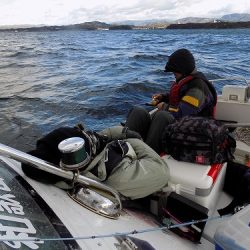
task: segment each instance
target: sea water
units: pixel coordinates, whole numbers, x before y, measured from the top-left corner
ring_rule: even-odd
[[[45,134],[56,128],[63,126],[73,126],[78,123],[83,123],[86,128],[98,131],[109,126],[118,124],[125,119],[128,112],[134,105],[143,105],[151,99],[152,94],[164,92],[169,89],[173,76],[163,71],[168,56],[177,49],[184,48],[190,49],[196,58],[197,69],[203,72],[209,79],[242,77],[250,80],[250,29],[224,29],[220,30],[210,29],[190,30],[149,30],[83,31],[27,32],[0,32],[0,108],[1,112],[0,121],[0,142],[24,150],[29,150],[40,136]],[[216,82],[216,90],[220,92],[224,82]]]

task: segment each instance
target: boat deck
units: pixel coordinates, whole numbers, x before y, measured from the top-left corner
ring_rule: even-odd
[[[154,230],[159,226],[153,217],[139,211],[134,211],[126,209],[123,209],[121,216],[116,220],[103,217],[94,213],[75,202],[68,196],[66,192],[54,186],[38,182],[29,178],[23,174],[19,163],[14,160],[3,157],[0,158],[5,162],[27,181],[45,201],[63,222],[70,232],[75,237],[85,237],[85,239],[77,240],[79,246],[83,249],[109,249],[107,250],[116,249],[118,242],[116,238],[113,234],[118,233],[126,233],[143,230],[149,230],[149,232],[139,233],[130,236],[149,242],[156,250],[176,249],[177,250],[181,249],[185,250],[198,249],[210,250],[214,249],[213,238],[216,227],[226,219],[221,219],[207,222],[201,241],[202,244],[195,244],[185,239],[181,238],[170,231],[164,232],[161,230]],[[226,206],[231,199],[223,191],[215,208],[221,208]],[[99,238],[102,235],[106,237]]]

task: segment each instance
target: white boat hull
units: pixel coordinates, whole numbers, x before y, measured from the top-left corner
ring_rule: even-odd
[[[92,249],[115,250],[120,249],[117,247],[118,241],[113,235],[117,233],[126,233],[148,229],[153,231],[131,235],[131,236],[148,242],[157,250],[175,249],[177,250],[181,249],[185,250],[198,249],[213,249],[214,245],[203,237],[201,241],[203,244],[195,244],[185,239],[183,239],[169,231],[164,233],[162,230],[156,230],[159,226],[153,217],[138,211],[134,211],[125,209],[117,220],[106,218],[94,213],[75,202],[68,196],[66,192],[54,186],[41,183],[31,179],[24,175],[21,169],[19,162],[4,157],[0,157],[5,162],[26,180],[50,207],[64,224],[73,236],[77,238],[80,237],[89,239],[76,240],[77,242],[82,249]],[[91,238],[91,236],[103,236],[111,235],[109,237]]]
[[[21,163],[10,159],[4,156],[0,156],[0,159],[31,185],[34,190],[46,203],[63,223],[76,241],[81,249],[98,249],[103,250],[132,249],[134,248],[121,248],[125,243],[118,240],[116,236],[123,234],[131,236],[148,242],[154,249],[161,250],[173,250],[214,249],[214,234],[218,225],[229,218],[209,220],[206,224],[201,240],[201,244],[195,244],[168,231],[164,232],[160,230],[157,222],[153,216],[140,211],[123,209],[119,218],[115,220],[101,216],[83,207],[71,199],[65,191],[54,186],[41,183],[31,179],[24,175],[21,168]],[[239,123],[250,123],[250,114],[249,99],[245,100],[245,103],[225,100],[219,98],[216,114],[216,118],[221,120],[238,122]],[[222,191],[222,183],[221,181],[215,189],[213,196],[209,197],[209,207],[211,216],[217,216],[218,214],[216,209],[223,208],[233,199]],[[34,241],[33,247],[28,247],[28,249],[46,249],[47,240],[43,238],[43,242],[38,244]],[[11,238],[3,240],[4,232],[0,237],[1,241],[0,246],[4,248],[11,242]],[[248,155],[250,151],[248,145],[240,146]],[[19,250],[25,245],[19,237]],[[22,204],[24,211],[29,208],[29,204]],[[0,230],[6,228],[0,222]],[[0,205],[0,215],[4,210]],[[194,201],[203,202],[200,198]],[[4,186],[0,186],[1,192]]]

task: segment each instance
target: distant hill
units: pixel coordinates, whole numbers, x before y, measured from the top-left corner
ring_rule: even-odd
[[[111,23],[114,25],[127,25],[142,26],[149,25],[157,23],[171,23],[174,21],[167,19],[152,19],[148,20],[128,20],[116,22]]]
[[[109,30],[132,30],[134,26],[130,25],[113,25],[109,27]]]
[[[126,21],[108,24],[103,22],[96,21],[86,22],[78,24],[66,25],[59,26],[33,25],[10,25],[0,26],[0,31],[49,31],[72,30],[114,30],[147,29],[160,29],[171,28],[175,29],[180,28],[249,28],[250,14],[244,13],[242,14],[236,13],[228,15],[225,15],[220,18],[208,18],[192,17],[188,17],[171,21],[167,19],[158,19],[137,21],[135,20],[128,20]]]
[[[30,27],[29,25],[21,26],[4,26],[0,28],[0,31],[51,31],[70,30],[129,30],[134,29],[134,25],[113,25],[102,22],[96,21],[91,21],[93,22],[88,22],[77,24],[68,25],[56,26],[38,26]]]
[[[227,29],[246,28],[250,28],[250,22],[225,22],[217,21],[219,22],[207,23],[195,23],[177,24],[172,24],[167,27],[167,29]]]
[[[149,27],[155,24],[161,24],[161,26],[165,24],[165,25],[172,24],[176,24],[197,23],[213,23],[218,21],[233,22],[246,22],[250,21],[250,14],[244,13],[242,14],[236,13],[233,14],[225,15],[221,17],[208,18],[200,17],[188,17],[175,20],[171,20],[167,18],[163,19],[140,20],[128,20],[112,23],[115,25],[126,25],[143,26],[147,26]]]
[[[191,17],[185,17],[187,18],[177,19],[174,23],[180,24],[193,23],[206,23],[213,22],[216,20],[213,18],[207,18]]]
[[[23,24],[21,25],[2,25],[1,24],[0,29],[15,29],[26,28],[39,27],[46,26],[44,25],[33,25],[27,24]]]
[[[110,27],[112,25],[102,22],[97,21],[93,21],[91,22],[87,22],[79,24],[69,25],[65,27],[69,27],[76,28],[91,29],[106,29]]]
[[[230,22],[246,22],[250,21],[250,14],[244,13],[242,14],[236,13],[232,14],[230,14],[222,16],[220,19],[220,20]]]

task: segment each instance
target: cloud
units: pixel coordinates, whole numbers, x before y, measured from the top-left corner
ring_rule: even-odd
[[[190,16],[197,17],[218,17],[225,14],[236,13],[250,13],[250,1],[248,0],[190,0],[128,0],[124,1],[110,0],[92,0],[90,1],[82,0],[0,0],[0,24],[57,24],[61,25],[63,24],[78,23],[96,20],[98,21],[111,22],[126,20],[166,19],[174,20],[177,19]]]
[[[214,0],[205,1],[207,0],[202,0],[200,1],[194,1],[196,2],[190,1],[187,5],[190,7],[182,9],[186,16],[211,17],[219,17],[224,15],[225,14],[235,13],[236,12],[241,13],[245,13],[250,12],[250,2],[247,0],[238,0],[237,2],[233,0],[220,0],[222,1]]]
[[[137,1],[128,1],[121,3],[118,5],[110,2],[111,5],[96,5],[92,8],[82,8],[74,10],[69,13],[69,21],[74,19],[80,22],[88,20],[96,20],[110,22],[126,20],[134,20],[157,19],[175,19],[179,10],[185,5],[185,0],[180,1],[176,0],[160,0],[156,1],[148,0],[141,0]]]

